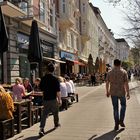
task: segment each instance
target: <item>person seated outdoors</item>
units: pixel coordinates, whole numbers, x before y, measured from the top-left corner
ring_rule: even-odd
[[[70,77],[67,76],[66,78],[65,76],[66,82],[65,81],[67,89],[68,96],[72,95],[73,94],[73,90],[72,86],[70,82]]]
[[[0,120],[4,120],[11,119],[13,118],[14,106],[13,100],[9,93],[6,92],[4,88],[0,85]]]
[[[65,79],[63,77],[59,76],[58,79],[60,83],[60,89],[62,102],[62,107],[61,105],[60,111],[62,109],[63,110],[66,106],[66,102],[68,101],[68,104],[70,104],[68,100],[66,98],[67,96],[68,98],[67,87],[65,81]]]
[[[13,94],[13,100],[16,101],[21,101],[22,99],[22,98],[26,96],[25,92],[25,88],[22,84],[22,80],[20,77],[15,79],[15,83],[12,88]]]
[[[72,90],[72,94],[75,94],[75,90],[76,92],[75,87],[73,80],[71,79],[69,79],[70,84],[71,82]]]
[[[60,76],[58,78],[59,82],[60,80],[60,85],[61,97],[63,98],[64,97],[68,97],[67,88],[65,81],[64,83],[64,78]]]
[[[25,78],[23,81],[23,84],[25,88],[26,97],[24,97],[24,99],[28,99],[26,98],[30,99],[30,94],[32,93],[33,89],[33,88],[29,80],[29,78]]]
[[[36,78],[34,84],[33,89],[33,93],[41,94],[40,83],[41,79],[40,78]],[[44,97],[40,96],[35,96],[33,100],[32,100],[34,105],[38,105],[41,106],[42,104],[42,98]]]

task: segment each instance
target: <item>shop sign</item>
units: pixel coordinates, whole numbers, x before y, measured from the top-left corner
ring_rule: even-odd
[[[21,33],[17,33],[17,37],[18,43],[19,48],[26,49],[28,49],[29,43],[29,36],[26,35]]]
[[[67,60],[74,61],[75,59],[75,55],[67,52],[61,51],[61,58],[65,58]]]
[[[40,40],[41,48],[42,48],[43,56],[49,57],[53,57],[53,44],[47,42],[43,40]]]

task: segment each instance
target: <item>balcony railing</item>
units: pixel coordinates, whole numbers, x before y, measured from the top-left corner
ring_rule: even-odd
[[[42,13],[41,14],[39,8],[35,7],[36,6],[30,5],[28,2],[30,1],[26,0],[2,0],[4,1],[0,1],[0,6],[1,4],[3,14],[10,17],[15,18],[19,20],[27,25],[31,26],[31,23],[33,19],[37,20],[39,24],[39,27],[45,27],[45,24],[43,22],[39,21],[39,17]]]
[[[89,21],[88,20],[84,21],[86,20],[82,20],[81,33],[81,38],[83,43],[84,43],[89,40],[90,40],[89,26]]]

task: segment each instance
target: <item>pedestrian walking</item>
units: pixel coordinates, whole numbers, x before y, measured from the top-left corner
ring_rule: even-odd
[[[52,115],[53,113],[54,121],[54,127],[56,128],[60,126],[59,121],[59,107],[62,103],[61,98],[60,88],[60,84],[58,80],[53,74],[53,73],[55,69],[54,65],[51,63],[49,63],[48,66],[48,71],[49,73],[44,76],[41,80],[40,85],[40,89],[43,91],[44,99],[43,103],[44,107],[43,116],[41,118],[40,128],[39,135],[42,136],[45,134],[44,132],[45,122],[46,124],[46,119],[51,111]]]
[[[126,109],[126,98],[129,99],[130,97],[129,91],[128,78],[127,72],[121,67],[121,61],[119,59],[115,59],[114,62],[114,68],[110,71],[107,73],[106,84],[106,95],[107,97],[111,96],[112,103],[113,107],[114,116],[115,124],[114,130],[118,130],[119,128],[119,124],[121,127],[125,127],[124,121]],[[120,103],[121,107],[119,111],[119,101],[120,99]]]

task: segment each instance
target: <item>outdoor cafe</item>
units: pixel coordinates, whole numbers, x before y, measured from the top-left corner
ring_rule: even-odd
[[[20,100],[16,99],[13,100],[14,104],[14,109],[13,116],[14,118],[7,120],[0,120],[0,139],[4,140],[5,139],[9,138],[15,135],[16,134],[20,133],[22,130],[30,127],[36,123],[40,121],[42,113],[43,113],[43,106],[41,105],[33,105],[32,99],[34,99],[34,97],[41,97],[43,100],[43,93],[41,92],[32,92],[29,94],[27,94],[28,99],[24,99]],[[6,90],[7,90],[7,88],[9,93],[6,94],[10,94],[12,97],[12,91],[10,91],[10,86],[6,87],[4,84]]]

